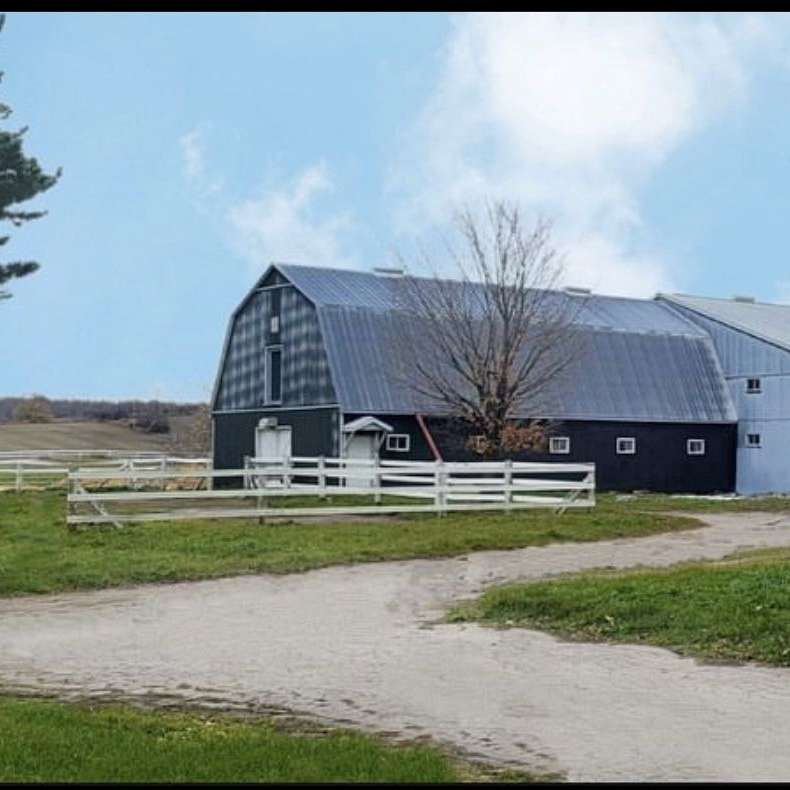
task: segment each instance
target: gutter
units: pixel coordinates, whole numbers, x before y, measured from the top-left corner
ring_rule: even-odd
[[[419,413],[416,413],[415,417],[423,435],[434,457],[434,461],[442,462],[443,459],[433,438],[425,422],[423,415]]]

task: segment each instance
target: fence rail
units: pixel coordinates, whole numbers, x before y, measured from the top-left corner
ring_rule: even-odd
[[[404,513],[444,513],[456,511],[549,508],[561,511],[571,507],[589,507],[595,504],[595,465],[580,464],[513,462],[417,462],[309,457],[294,457],[285,459],[247,458],[243,469],[217,470],[207,468],[186,470],[82,468],[69,473],[68,525],[157,521],[211,518],[267,518]],[[270,499],[287,501],[287,497],[310,496],[325,500],[339,495],[372,498],[375,504],[320,504],[316,506],[270,506]],[[173,509],[157,510],[107,511],[106,505],[173,504]],[[107,481],[130,484],[136,490],[92,491],[87,488]],[[167,490],[167,481],[178,485],[190,480],[208,487],[201,490]],[[242,487],[214,488],[214,480],[241,479]],[[231,507],[233,499],[238,505],[250,500],[252,507]],[[93,512],[76,512],[87,505]],[[222,507],[208,507],[214,501]],[[190,501],[199,505],[184,507]]]

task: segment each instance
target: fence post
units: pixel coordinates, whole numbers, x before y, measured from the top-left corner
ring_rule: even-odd
[[[16,467],[16,483],[15,488],[16,492],[21,492],[21,482],[22,474],[21,469],[22,465],[21,461],[18,461]]]
[[[318,457],[318,474],[319,496],[322,499],[326,499],[326,485],[325,462],[325,458],[323,455]]]
[[[252,487],[251,480],[249,475],[250,463],[250,456],[246,455],[244,457],[244,464],[243,489],[249,489]]]
[[[504,476],[505,490],[504,495],[505,509],[510,510],[512,506],[513,498],[512,486],[513,482],[513,464],[512,459],[506,459],[504,462]]]
[[[446,473],[443,461],[435,461],[435,505],[440,516],[444,515],[444,510],[446,499],[446,493],[444,490],[446,483]]]
[[[286,489],[291,489],[291,476],[289,470],[291,466],[291,459],[290,455],[284,457],[283,461],[285,470],[283,476],[283,484]]]
[[[160,464],[160,471],[162,475],[160,482],[160,487],[162,491],[166,490],[165,476],[166,470],[166,457],[162,457]]]
[[[374,483],[375,487],[374,492],[374,503],[378,505],[381,504],[382,498],[381,488],[382,484],[380,463],[378,459],[376,459],[374,469]]]

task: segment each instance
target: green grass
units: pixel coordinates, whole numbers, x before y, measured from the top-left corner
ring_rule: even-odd
[[[453,609],[448,618],[454,622],[476,620],[495,625],[530,627],[574,639],[637,643],[667,647],[680,653],[716,660],[750,660],[790,667],[790,548],[746,552],[721,561],[688,563],[666,569],[617,572],[591,572],[551,581],[503,586],[491,589],[474,602]]]
[[[259,572],[290,573],[335,564],[426,557],[454,556],[486,549],[507,549],[567,541],[584,541],[641,536],[697,526],[694,520],[641,511],[605,496],[594,509],[569,511],[559,517],[550,511],[455,513],[440,519],[432,515],[337,523],[283,523],[260,526],[254,519],[155,523],[128,525],[122,530],[95,528],[71,532],[65,528],[65,500],[62,492],[0,493],[0,596],[218,577]]]
[[[615,495],[607,494],[600,498],[607,500],[614,500],[622,506],[629,506],[635,509],[652,512],[660,511],[664,512],[679,511],[687,513],[733,513],[762,511],[767,512],[790,512],[790,496],[762,496],[722,499],[689,498],[658,494]]]
[[[502,771],[486,777],[486,768],[463,762],[430,745],[385,743],[382,739],[346,730],[326,729],[291,721],[287,728],[272,719],[243,719],[226,715],[138,710],[126,705],[71,705],[47,700],[0,697],[0,782],[391,782],[396,783],[449,782],[487,778],[525,780],[528,776]]]

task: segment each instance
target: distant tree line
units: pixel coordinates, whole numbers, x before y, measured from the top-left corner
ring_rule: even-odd
[[[169,431],[169,417],[194,414],[202,404],[160,401],[126,400],[120,401],[72,399],[50,399],[40,395],[33,395],[29,397],[10,397],[0,398],[0,422],[48,422],[54,419],[63,419],[77,421],[126,421],[132,428],[151,433],[165,433]]]

